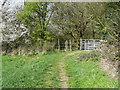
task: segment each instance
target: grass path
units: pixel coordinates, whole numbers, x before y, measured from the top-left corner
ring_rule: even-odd
[[[68,79],[69,79],[67,75],[66,74],[65,66],[66,68],[65,64],[66,65],[64,61],[64,59],[68,57],[69,56],[73,55],[77,53],[80,53],[82,51],[75,51],[70,53],[69,53],[60,59],[59,65],[60,71],[60,77],[62,82],[61,87],[64,88],[68,88],[69,87],[67,81],[68,83]]]
[[[69,52],[52,53],[48,53],[48,55],[44,55],[40,54],[28,56],[14,56],[6,55],[2,57],[2,87],[7,88],[114,88],[118,87],[118,81],[115,79],[110,78],[104,75],[106,74],[100,70],[98,66],[98,62],[94,62],[91,60],[87,61],[83,61],[81,62],[75,59],[81,54],[88,53],[85,51],[77,51],[73,52],[71,51],[67,51]]]
[[[60,81],[62,82],[61,87],[64,88],[68,88],[68,83],[67,85],[68,77],[66,76],[66,72],[64,68],[65,68],[65,65],[62,61],[60,64],[59,62],[60,72]]]

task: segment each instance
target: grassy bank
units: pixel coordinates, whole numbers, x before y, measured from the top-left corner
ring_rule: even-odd
[[[69,57],[67,57],[66,61],[65,59],[66,66],[67,76],[69,77],[68,84],[69,82],[69,87],[72,88],[117,88],[118,86],[118,80],[116,79],[108,78],[110,77],[106,76],[106,72],[101,71],[99,65],[98,66],[99,62],[100,61],[95,61],[93,60],[92,62],[92,59],[87,60],[89,61],[83,61],[85,60],[81,61],[80,61],[75,58],[79,56],[79,54],[74,54],[76,55],[73,55]],[[85,53],[89,53],[87,52],[81,52],[81,54]]]

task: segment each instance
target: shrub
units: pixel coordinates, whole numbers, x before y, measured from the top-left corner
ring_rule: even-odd
[[[101,48],[102,54],[102,58],[105,59],[112,61],[119,61],[120,60],[119,57],[118,48],[114,45],[110,45],[106,43],[107,44],[102,44]]]
[[[77,60],[82,61],[84,60],[85,62],[87,60],[98,61],[101,55],[100,51],[91,51],[91,52],[84,54],[79,54],[81,55],[77,57]]]

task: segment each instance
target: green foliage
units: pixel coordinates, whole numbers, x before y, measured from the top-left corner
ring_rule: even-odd
[[[48,30],[47,29],[47,25],[48,27],[49,19],[52,17],[48,16],[48,12],[50,15],[52,11],[49,10],[48,7],[50,3],[46,2],[45,3],[43,2],[25,2],[25,4],[23,10],[18,14],[17,15],[18,19],[21,20],[21,21],[24,25],[29,31],[30,34],[29,35],[31,40],[35,41],[46,40],[50,40],[52,36]]]
[[[103,2],[99,3],[95,2],[97,3],[55,3],[56,7],[55,12],[52,19],[53,24],[57,26],[59,33],[60,31],[62,35],[66,35],[66,37],[67,39],[72,37],[73,38],[95,38],[100,39],[112,41],[111,40],[116,42],[119,37],[119,28],[120,14],[119,16],[120,8],[120,4],[118,2],[112,3],[114,2],[101,3]]]
[[[107,4],[103,3],[57,3],[58,7],[56,7],[56,11],[53,16],[53,24],[57,25],[58,29],[60,30],[62,34],[66,35],[65,39],[66,37],[67,39],[72,37],[73,38],[98,38],[96,39],[100,38],[101,33],[100,35],[97,31],[96,33],[95,27],[95,23],[96,19],[97,18],[102,15],[105,10],[105,5]],[[99,12],[96,11],[100,10],[99,11]]]
[[[102,38],[100,39],[104,39],[109,41],[108,42],[110,41],[119,42],[117,41],[119,37],[119,28],[120,14],[119,16],[120,8],[120,4],[117,2],[112,3],[114,2],[107,2],[109,3],[105,3],[105,9],[104,13],[100,16],[98,16],[97,20],[96,20],[99,24],[98,28],[99,26],[99,32]]]

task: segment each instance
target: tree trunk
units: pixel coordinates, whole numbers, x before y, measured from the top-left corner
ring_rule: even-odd
[[[43,55],[47,54],[47,41],[44,41],[43,44],[42,50],[42,54],[45,54]]]
[[[60,51],[60,42],[58,38],[58,51]]]

